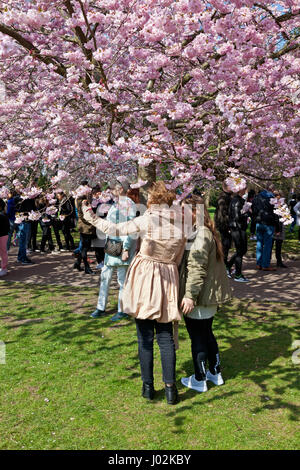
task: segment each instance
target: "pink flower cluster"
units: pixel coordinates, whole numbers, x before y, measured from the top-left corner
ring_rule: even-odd
[[[231,192],[236,193],[242,190],[246,189],[247,185],[246,179],[242,177],[241,176],[237,170],[231,168],[229,169],[230,173],[230,176],[225,179],[225,183],[226,183],[228,188]]]
[[[288,225],[292,223],[293,221],[290,211],[286,203],[284,198],[272,198],[271,200],[270,198],[270,202],[274,207],[274,213],[279,216],[279,220],[284,224],[282,225]]]

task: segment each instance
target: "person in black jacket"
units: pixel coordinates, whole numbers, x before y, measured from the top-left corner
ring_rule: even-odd
[[[54,245],[52,237],[51,229],[52,223],[52,217],[46,213],[46,210],[49,205],[48,201],[45,197],[41,197],[38,201],[37,205],[39,210],[41,214],[40,223],[42,231],[42,238],[40,248],[40,252],[45,254],[45,249],[47,241],[48,243],[48,248],[51,253],[54,249]]]
[[[271,204],[270,199],[274,198],[274,194],[270,191],[264,190],[257,195],[255,197],[252,203],[252,212],[256,220],[256,224],[257,246],[256,250],[257,268],[258,269],[266,271],[273,271],[277,269],[270,266],[272,250],[273,238],[274,232],[278,234],[280,230],[279,226],[278,219],[274,213],[274,206]]]
[[[10,230],[10,226],[9,219],[5,212],[5,203],[2,198],[1,200],[0,198],[0,248],[1,268],[0,275],[1,277],[7,274],[8,259],[7,246],[8,234]]]
[[[229,224],[229,208],[232,196],[232,194],[227,186],[225,182],[223,182],[223,191],[220,195],[217,201],[216,209],[214,218],[216,227],[220,234],[223,248],[225,266],[226,266],[229,277],[230,275],[228,265],[228,254],[232,243],[232,239]]]
[[[75,249],[74,242],[73,238],[71,234],[71,230],[73,222],[74,213],[72,204],[69,199],[63,191],[57,192],[57,198],[59,202],[58,218],[62,221],[62,230],[65,240],[66,244],[66,248],[68,251],[72,251]],[[60,250],[63,251],[65,250]]]
[[[231,232],[232,239],[234,243],[236,251],[229,261],[228,266],[229,272],[235,263],[235,271],[234,280],[238,282],[250,282],[242,273],[242,263],[243,257],[247,251],[247,236],[246,232],[248,223],[248,213],[243,213],[243,208],[245,201],[242,196],[247,192],[245,188],[234,195],[230,203],[229,210],[229,225]]]

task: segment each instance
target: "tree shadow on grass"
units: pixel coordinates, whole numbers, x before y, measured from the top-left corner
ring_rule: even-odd
[[[258,405],[253,408],[251,412],[257,414],[266,410],[278,410],[283,409],[288,410],[290,421],[297,421],[299,417],[299,408],[295,403],[286,399],[287,392],[299,389],[299,372],[297,368],[292,362],[291,346],[295,335],[295,323],[298,311],[290,306],[279,305],[271,308],[270,304],[261,305],[258,311],[251,302],[246,303],[238,302],[233,316],[228,307],[224,307],[215,320],[215,333],[220,346],[224,342],[230,346],[220,351],[222,372],[226,384],[208,401],[206,391],[204,404],[212,403],[233,395],[240,395],[245,392],[234,390],[234,380],[239,378],[247,380],[247,385],[251,380],[261,391],[253,391],[257,396]],[[177,406],[175,420],[175,425],[180,426],[184,419],[180,414],[195,406],[203,405],[203,400],[189,405]],[[191,358],[182,364],[182,372],[185,377],[194,374],[193,362]],[[180,394],[181,402],[188,402],[198,392],[185,389],[184,393]],[[232,392],[227,392],[229,386],[233,387]],[[289,322],[291,326],[286,326]],[[238,337],[236,332],[238,327]]]

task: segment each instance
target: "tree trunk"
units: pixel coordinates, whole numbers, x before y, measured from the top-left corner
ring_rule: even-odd
[[[145,167],[143,166],[139,166],[138,169],[138,179],[142,180],[147,181],[146,185],[140,188],[140,200],[141,204],[146,204],[148,195],[148,190],[156,180],[156,162],[152,162],[151,164]]]

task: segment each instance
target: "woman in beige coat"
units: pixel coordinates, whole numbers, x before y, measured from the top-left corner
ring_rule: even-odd
[[[181,379],[182,385],[200,392],[207,392],[207,379],[220,386],[224,383],[220,370],[220,365],[218,345],[212,330],[213,319],[218,305],[231,299],[231,291],[228,280],[223,255],[221,242],[202,198],[193,194],[192,196],[184,200],[184,204],[189,204],[193,212],[194,222],[196,208],[202,207],[204,211],[204,225],[195,228],[194,236],[189,250],[185,251],[180,268],[180,293],[181,305],[186,325],[191,341],[191,347],[195,373],[191,377]],[[208,359],[209,368],[206,373],[206,363]]]
[[[172,205],[177,195],[172,191],[168,191],[163,181],[156,182],[149,192],[148,203],[148,209],[145,214],[130,221],[118,224],[113,224],[105,220],[96,218],[88,206],[83,209],[86,220],[108,235],[115,236],[131,235],[136,233],[142,240],[140,250],[133,260],[127,272],[122,297],[122,311],[135,318],[138,338],[139,355],[143,385],[142,395],[150,400],[154,398],[153,359],[153,351],[154,329],[160,350],[164,384],[168,404],[175,404],[178,400],[175,373],[176,357],[172,322],[181,320],[181,314],[178,308],[178,299],[179,283],[178,266],[181,260],[185,246],[185,241],[181,224],[181,207]]]

